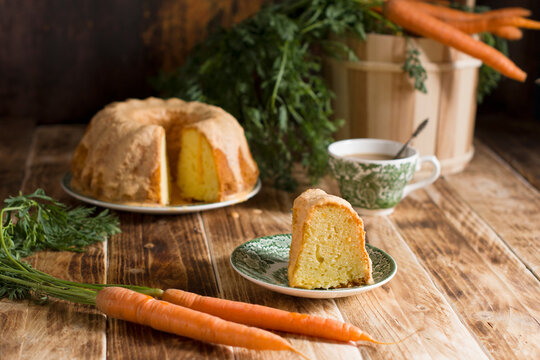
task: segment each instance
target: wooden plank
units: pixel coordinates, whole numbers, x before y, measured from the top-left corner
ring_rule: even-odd
[[[294,196],[270,189],[264,188],[258,196],[244,204],[203,214],[213,257],[217,260],[216,266],[222,290],[220,296],[225,298],[272,306],[291,311],[305,312],[348,321],[358,326],[382,340],[390,340],[402,338],[420,328],[424,328],[426,336],[423,331],[399,345],[387,346],[361,346],[359,355],[354,347],[303,337],[285,335],[298,348],[309,356],[319,359],[352,358],[461,358],[464,348],[476,359],[487,358],[482,350],[470,335],[441,293],[435,287],[410,250],[385,218],[368,218],[366,222],[371,242],[384,249],[390,249],[398,261],[399,271],[398,277],[383,288],[351,298],[332,300],[314,300],[291,297],[271,292],[245,280],[235,273],[229,263],[229,255],[235,247],[246,241],[260,236],[278,233],[290,232],[291,220],[290,210]],[[325,181],[318,186],[336,194],[335,181]],[[278,354],[260,354],[261,358],[277,358]],[[237,351],[244,357],[248,357],[249,352]],[[290,354],[279,354],[286,358],[290,358]],[[414,293],[409,290],[415,288]]]
[[[443,180],[439,180],[435,186],[430,186],[427,191],[417,191],[401,202],[392,218],[406,241],[430,274],[433,281],[444,293],[454,308],[492,357],[496,359],[521,358],[531,359],[540,357],[540,347],[537,340],[540,327],[538,320],[540,313],[539,303],[540,289],[538,281],[523,265],[489,228],[493,223],[485,224]]]
[[[249,282],[238,275],[232,268],[229,261],[230,254],[234,248],[244,242],[259,236],[281,233],[290,232],[290,221],[291,197],[286,193],[264,187],[260,194],[246,203],[213,211],[206,212],[202,214],[220,285],[220,297],[235,300],[271,306],[290,311],[311,313],[341,319],[340,313],[332,300],[324,300],[302,299],[279,294],[269,291]],[[324,341],[314,341],[305,337],[293,335],[281,334],[293,343],[291,344],[311,358],[354,359],[361,359],[358,350],[353,346]],[[288,352],[258,352],[241,349],[234,349],[235,358],[242,359],[252,358],[269,359],[292,359],[298,357]]]
[[[20,319],[20,323],[13,324],[14,328],[6,328],[1,342],[13,345],[8,358],[21,359],[70,359],[77,358],[84,354],[90,358],[105,358],[105,318],[98,311],[86,306],[71,304],[61,301],[52,300],[45,306],[32,303],[16,303],[11,306],[10,312],[15,308],[15,314],[9,314],[15,319]],[[36,130],[31,151],[31,159],[22,189],[25,194],[39,186],[52,196],[63,201],[65,196],[60,188],[60,178],[69,167],[69,158],[63,154],[72,152],[75,143],[81,135],[80,127],[44,127]],[[54,252],[41,252],[28,259],[38,269],[66,279],[90,282],[103,282],[105,273],[104,244],[100,243],[92,246],[84,253]],[[19,344],[18,349],[12,344]],[[72,139],[63,141],[58,139]]]
[[[229,27],[257,11],[266,0],[239,1],[235,0],[155,0],[131,0],[128,7],[124,0],[113,0],[102,2],[83,0],[61,4],[51,0],[43,1],[29,0],[24,3],[13,1],[1,1],[0,23],[3,30],[0,34],[2,49],[0,53],[0,114],[38,117],[41,123],[74,122],[88,121],[93,114],[108,103],[132,97],[145,97],[155,94],[147,80],[152,76],[156,76],[161,69],[169,71],[183,63],[193,46],[205,39],[207,35],[222,26]]]
[[[394,341],[403,338],[417,330],[414,336],[397,345],[387,346],[364,346],[360,348],[363,358],[408,359],[460,359],[465,353],[469,359],[487,359],[486,354],[460,320],[460,316],[456,314],[444,296],[433,283],[429,275],[409,247],[386,217],[363,217],[370,244],[382,249],[391,254],[397,262],[398,272],[392,281],[382,287],[355,297],[337,299],[336,303],[346,319],[381,341]]]
[[[30,152],[33,135],[35,128],[35,120],[22,118],[24,119],[2,119],[2,131],[0,131],[0,195],[2,199],[10,195],[16,195],[21,188],[22,183],[24,176],[26,163]],[[15,341],[24,337],[24,327],[19,325],[25,323],[28,315],[27,306],[27,302],[12,302],[4,299],[0,301],[0,323],[5,324],[0,329],[0,348],[4,354],[13,354],[13,356],[19,356],[22,348],[22,341]],[[12,135],[17,133],[17,137]]]
[[[515,169],[537,189],[540,189],[540,123],[532,121],[519,121],[505,117],[484,117],[478,123],[476,130],[477,135],[481,141],[487,145]]]
[[[35,139],[35,144],[32,165],[45,164],[60,164],[66,166],[66,171],[69,170],[71,160],[74,150],[83,136],[86,125],[55,125],[53,126],[41,126],[37,128]]]
[[[30,152],[33,135],[35,128],[35,120],[27,118],[5,118],[0,120],[1,127],[0,136],[0,201],[9,196],[16,195],[21,188],[24,177],[27,160]],[[27,306],[29,305],[25,302],[12,302],[2,298],[0,301],[0,324],[0,349],[2,354],[10,354],[15,358],[19,357],[22,346],[22,342],[18,339],[22,339],[25,333],[24,327],[19,325],[26,323],[28,315]]]
[[[471,359],[485,359],[486,355],[482,347],[478,345],[466,327],[462,324],[460,315],[456,313],[435,284],[416,256],[387,217],[365,216],[363,218],[369,243],[386,251],[392,255],[398,266],[396,277],[388,284],[376,290],[354,297],[335,300],[344,318],[358,326],[373,336],[386,342],[403,338],[418,330],[418,334],[398,345],[381,347],[375,346],[366,346],[360,347],[363,358],[389,358],[393,359],[428,358],[451,358],[460,359],[465,351]],[[337,182],[327,176],[320,185],[327,192],[339,195]]]
[[[3,298],[0,302],[0,324],[3,324],[0,327],[0,353],[13,359],[20,359],[21,355],[21,351],[25,334],[25,328],[21,325],[26,323],[28,315],[28,302],[13,302]]]
[[[475,144],[476,150],[476,156],[463,173],[445,177],[447,181],[472,209],[491,226],[526,265],[533,271],[536,276],[540,278],[540,223],[537,218],[540,211],[540,193],[528,183],[515,173],[507,164],[502,161],[478,140]]]
[[[4,118],[0,120],[1,127],[0,136],[0,201],[8,196],[17,194],[21,187],[25,172],[25,168],[31,145],[32,137],[35,127],[35,120],[27,118]]]
[[[217,287],[199,214],[188,214],[176,216],[154,216],[129,213],[121,213],[122,233],[109,240],[108,282],[113,283],[136,284],[163,288],[174,287],[211,295],[217,295]],[[107,352],[110,357],[116,359],[181,358],[197,359],[210,358],[231,358],[230,348],[200,342],[153,330],[149,328],[108,318],[108,332]]]
[[[145,27],[142,32],[141,40],[144,44],[147,51],[151,51],[154,68],[170,71],[184,62],[190,51],[194,46],[204,41],[207,36],[221,27],[228,28],[258,11],[267,0],[238,1],[232,0],[212,0],[208,1],[188,0],[179,1],[169,0],[161,0],[153,4],[146,4],[146,11],[152,13],[151,17],[144,23]]]

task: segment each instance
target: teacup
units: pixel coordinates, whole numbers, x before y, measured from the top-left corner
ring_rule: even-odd
[[[391,159],[401,148],[403,144],[391,140],[373,139],[349,139],[332,143],[328,149],[330,157],[330,165],[333,175],[338,182],[342,197],[351,203],[361,215],[387,215],[393,212],[395,206],[406,196],[411,192],[433,183],[440,176],[440,163],[434,155],[419,157],[418,151],[408,146],[399,159]],[[420,169],[424,162],[429,162],[433,164],[432,172],[428,177],[417,182],[409,184],[415,172]]]

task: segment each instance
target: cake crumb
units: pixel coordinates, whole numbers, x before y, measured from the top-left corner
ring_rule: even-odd
[[[152,243],[147,243],[144,245],[144,249],[145,248],[149,249],[154,248],[155,245]]]
[[[238,212],[234,211],[230,213],[231,217],[236,219],[240,217],[238,216],[240,216]]]
[[[260,213],[261,215],[263,211],[260,209],[255,209],[254,208],[253,213],[259,215]]]

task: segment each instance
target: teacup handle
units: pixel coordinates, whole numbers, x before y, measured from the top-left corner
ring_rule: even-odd
[[[423,156],[419,158],[420,166],[425,162],[429,162],[433,164],[433,170],[431,175],[427,178],[412,184],[406,185],[403,191],[403,197],[407,196],[411,192],[419,189],[428,185],[432,183],[439,177],[441,168],[440,169],[440,164],[436,156],[433,155]]]

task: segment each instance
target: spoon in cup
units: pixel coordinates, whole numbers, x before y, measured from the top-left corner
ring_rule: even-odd
[[[428,122],[429,118],[427,118],[421,122],[408,140],[399,151],[393,158],[394,159],[399,159],[402,154],[410,143],[426,126]]]

